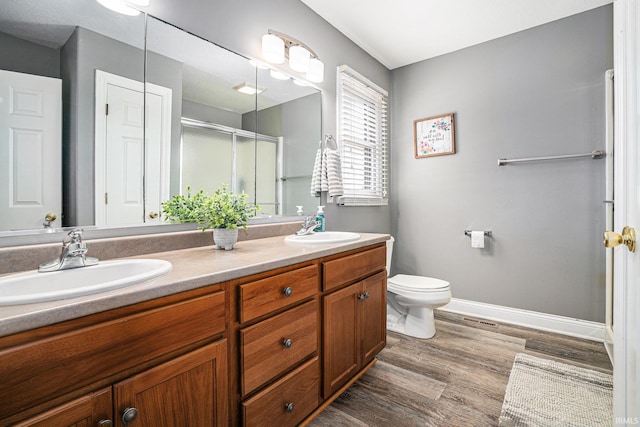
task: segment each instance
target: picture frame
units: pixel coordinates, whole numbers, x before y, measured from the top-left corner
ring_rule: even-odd
[[[446,155],[455,154],[454,113],[449,113],[436,116],[414,120],[414,153],[416,159]]]

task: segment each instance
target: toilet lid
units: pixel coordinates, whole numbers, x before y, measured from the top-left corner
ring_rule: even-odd
[[[441,290],[449,287],[449,282],[435,278],[400,274],[388,279],[388,284],[393,288],[416,292],[425,292]]]

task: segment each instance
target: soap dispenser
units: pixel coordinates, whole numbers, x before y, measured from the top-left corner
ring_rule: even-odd
[[[325,217],[324,212],[323,210],[325,206],[318,206],[318,210],[316,214],[316,221],[320,223],[319,224],[314,230],[314,231],[319,232],[324,232],[325,230]]]

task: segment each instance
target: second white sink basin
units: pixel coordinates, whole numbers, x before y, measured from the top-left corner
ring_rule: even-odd
[[[149,280],[171,271],[172,267],[171,262],[155,259],[136,259],[134,260],[126,260],[104,261],[96,265],[59,271],[41,273],[33,271],[11,275],[0,279],[0,306],[24,304],[51,301],[98,293],[133,285]]]
[[[327,231],[323,232],[316,232],[306,235],[299,236],[297,235],[290,235],[285,237],[285,242],[300,244],[314,244],[337,243],[341,243],[359,240],[360,236],[358,233],[337,231]]]

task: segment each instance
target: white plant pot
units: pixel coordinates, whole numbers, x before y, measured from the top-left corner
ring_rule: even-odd
[[[216,250],[217,249],[232,250],[234,246],[238,239],[238,229],[218,229],[213,229],[213,238]]]

